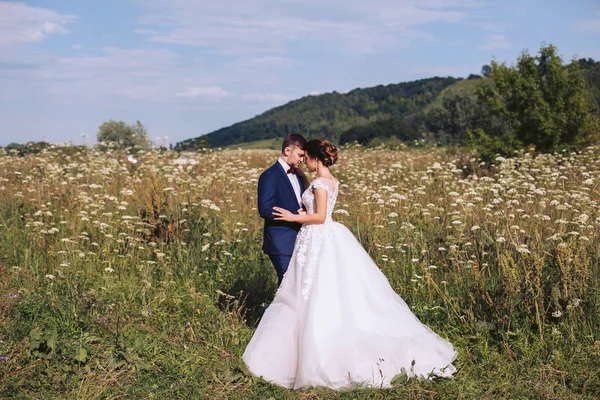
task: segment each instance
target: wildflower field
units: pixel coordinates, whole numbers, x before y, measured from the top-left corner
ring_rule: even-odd
[[[520,154],[488,168],[462,150],[430,149],[389,150],[343,147],[334,174],[342,181],[335,216],[355,234],[420,320],[455,345],[459,353],[455,378],[433,381],[396,379],[392,390],[362,389],[344,393],[319,388],[298,392],[278,388],[250,375],[240,358],[265,307],[276,291],[276,272],[262,251],[262,221],[256,212],[256,185],[259,174],[276,160],[277,150],[210,150],[184,155],[169,151],[151,151],[134,154],[53,145],[39,154],[24,156],[0,155],[0,398],[78,399],[141,398],[302,399],[591,399],[600,397],[600,147],[549,155]]]

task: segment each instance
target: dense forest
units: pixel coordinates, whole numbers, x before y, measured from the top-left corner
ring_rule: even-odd
[[[531,145],[545,151],[556,150],[561,144],[584,143],[598,127],[597,119],[600,102],[600,63],[590,58],[575,60],[565,64],[554,46],[550,45],[541,48],[537,55],[522,54],[512,67],[495,61],[482,67],[481,75],[471,75],[467,78],[437,77],[415,81],[353,90],[345,94],[331,93],[307,96],[272,109],[256,117],[196,138],[177,143],[175,149],[186,150],[207,146],[218,147],[280,137],[291,132],[301,133],[309,138],[326,137],[341,144],[355,141],[367,145],[392,137],[406,142],[421,139],[440,145],[461,145],[470,144],[475,147],[487,147],[491,152],[510,153],[514,148]]]

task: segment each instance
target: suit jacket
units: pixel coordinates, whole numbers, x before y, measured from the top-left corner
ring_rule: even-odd
[[[275,221],[272,213],[274,205],[288,210],[293,213],[297,214],[299,206],[293,187],[282,165],[277,161],[275,164],[262,173],[258,181],[258,209],[260,216],[264,219],[263,252],[267,254],[275,254],[292,255],[297,234],[302,225],[298,223],[283,221]],[[296,174],[301,189],[303,186],[301,180]]]

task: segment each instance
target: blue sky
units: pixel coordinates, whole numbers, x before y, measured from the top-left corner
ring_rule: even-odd
[[[94,143],[98,127],[104,120],[142,121],[153,139],[168,137],[169,143],[195,137],[249,118],[304,95],[393,83],[435,76],[467,76],[478,71],[493,58],[512,64],[524,48],[535,54],[543,42],[555,44],[566,61],[574,56],[600,59],[600,4],[597,0],[495,1],[469,0],[256,0],[41,0],[21,2],[0,2],[0,146],[13,142],[38,141],[83,143],[83,133]]]

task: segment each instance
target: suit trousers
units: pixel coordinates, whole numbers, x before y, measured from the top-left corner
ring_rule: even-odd
[[[283,277],[287,270],[291,259],[291,255],[273,254],[268,254],[269,257],[276,271],[278,278],[278,286],[281,284]]]

